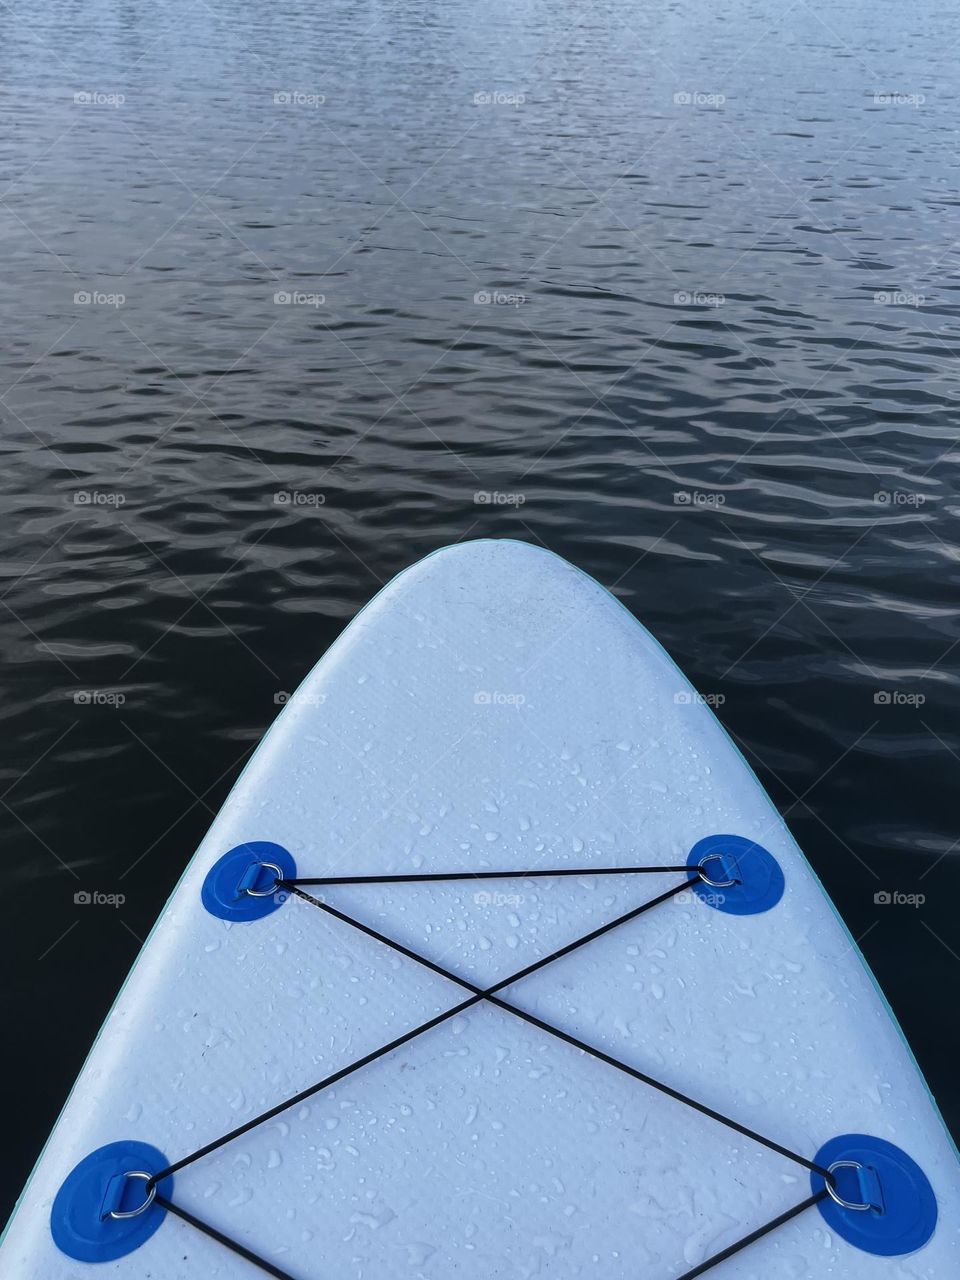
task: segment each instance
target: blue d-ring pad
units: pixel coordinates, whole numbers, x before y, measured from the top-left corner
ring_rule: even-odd
[[[158,1229],[167,1212],[155,1201],[135,1216],[114,1219],[105,1213],[105,1200],[112,1188],[121,1191],[117,1184],[118,1176],[130,1171],[156,1173],[168,1166],[169,1160],[155,1147],[139,1141],[118,1141],[95,1150],[82,1159],[65,1179],[54,1200],[50,1221],[53,1240],[62,1253],[80,1262],[102,1262],[115,1260],[137,1249]],[[122,1207],[128,1210],[143,1202],[140,1188],[146,1188],[146,1181],[129,1179],[129,1190],[122,1202]],[[170,1174],[156,1188],[165,1197],[170,1195],[174,1179]]]
[[[276,879],[275,873],[265,869],[259,877],[258,894],[247,893],[244,885],[258,880],[256,869],[258,864],[270,863],[280,868],[284,879],[295,878],[296,864],[291,854],[280,845],[266,841],[253,841],[233,847],[217,861],[208,873],[204,881],[201,894],[203,905],[214,916],[228,921],[247,922],[262,918],[279,908],[289,895],[281,890],[275,893],[269,892],[270,886]]]
[[[691,884],[691,888],[704,902],[718,910],[736,915],[750,915],[767,911],[779,902],[784,893],[785,879],[779,863],[765,848],[741,836],[730,834],[717,834],[703,838],[694,845],[687,857],[687,866],[697,867],[708,855],[713,858],[703,870],[711,880],[720,881],[729,878],[724,872],[724,866],[735,867],[739,883],[724,887],[714,887],[700,880]],[[718,858],[718,854],[724,858],[723,863]]]
[[[870,1254],[889,1257],[914,1252],[927,1243],[935,1231],[938,1214],[936,1197],[926,1176],[914,1160],[898,1147],[880,1138],[861,1134],[847,1134],[830,1139],[817,1153],[814,1162],[827,1169],[838,1161],[852,1161],[874,1171],[882,1195],[883,1211],[845,1209],[827,1195],[817,1206],[828,1226],[850,1244]],[[825,1181],[821,1174],[811,1172],[811,1186],[814,1194],[824,1189]],[[856,1200],[856,1182],[852,1180],[847,1192],[837,1185],[842,1198]]]

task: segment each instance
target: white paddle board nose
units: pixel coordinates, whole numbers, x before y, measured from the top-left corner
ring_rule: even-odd
[[[64,1280],[99,1274],[98,1256],[117,1277],[396,1276],[398,1267],[465,1280],[550,1272],[551,1280],[689,1279],[713,1271],[726,1280],[876,1280],[901,1274],[897,1258],[911,1251],[910,1275],[943,1280],[960,1257],[960,1165],[929,1094],[881,994],[800,850],[708,706],[649,633],[602,586],[554,555],[523,543],[480,540],[439,551],[400,575],[361,612],[283,707],[186,870],[109,1015],[0,1247],[1,1273]]]

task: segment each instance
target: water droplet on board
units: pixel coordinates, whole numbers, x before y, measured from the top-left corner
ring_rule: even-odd
[[[405,1244],[406,1258],[407,1264],[412,1267],[422,1267],[436,1251],[435,1247],[423,1242],[414,1242]]]

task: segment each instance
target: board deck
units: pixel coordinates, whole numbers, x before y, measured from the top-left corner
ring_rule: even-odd
[[[580,874],[560,878],[330,886],[314,890],[331,906],[484,990],[678,884],[678,873],[598,875],[597,868],[684,864],[696,842],[716,832],[740,833],[771,852],[786,878],[782,899],[758,915],[729,915],[684,886],[666,901],[500,991],[519,1009],[810,1159],[835,1134],[869,1133],[903,1147],[922,1168],[938,1199],[940,1218],[930,1242],[907,1257],[877,1257],[846,1243],[813,1207],[715,1268],[717,1280],[945,1280],[960,1257],[960,1170],[957,1154],[888,1006],[806,860],[717,720],[649,633],[601,586],[556,556],[523,543],[479,540],[439,551],[400,575],[367,606],[314,669],[271,727],[182,877],[107,1019],[0,1245],[0,1274],[62,1280],[94,1276],[257,1279],[263,1272],[172,1214],[131,1254],[91,1265],[63,1255],[51,1239],[50,1208],[69,1171],[90,1152],[117,1140],[148,1142],[174,1162],[464,1000],[465,988],[293,894],[260,920],[225,922],[202,904],[204,878],[226,851],[250,841],[274,841],[292,854],[300,877],[564,868]],[[299,1280],[517,1280],[674,1279],[811,1194],[807,1169],[501,1008],[484,1000],[175,1173],[172,1200]]]

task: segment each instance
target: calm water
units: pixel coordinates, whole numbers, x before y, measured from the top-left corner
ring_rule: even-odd
[[[19,982],[6,1014],[17,1103],[8,1119],[2,1193],[16,1195],[106,1010],[166,896],[277,706],[381,582],[433,548],[460,538],[499,535],[543,542],[599,577],[644,621],[707,694],[780,805],[885,987],[951,1124],[960,1130],[957,1029],[943,999],[958,983],[956,800],[960,775],[960,541],[958,537],[957,16],[941,3],[718,3],[364,0],[90,4],[15,0],[0,11],[0,320],[3,791],[6,929]],[[75,892],[125,895],[123,906],[74,903]],[[922,906],[874,902],[882,892],[926,895]]]

